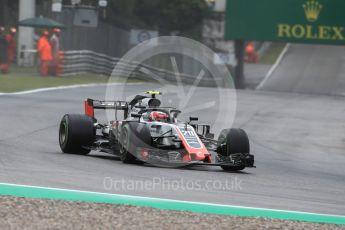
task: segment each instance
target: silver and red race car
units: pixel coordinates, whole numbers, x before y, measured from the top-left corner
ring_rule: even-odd
[[[180,121],[177,116],[182,112],[174,107],[161,107],[161,101],[155,97],[161,93],[157,91],[148,91],[149,96],[137,95],[130,102],[122,101],[102,101],[90,99],[85,100],[85,114],[67,114],[63,116],[59,129],[59,142],[61,149],[64,153],[81,154],[88,154],[91,150],[95,150],[119,156],[124,163],[148,163],[163,166],[173,167],[193,165],[203,165],[218,166],[227,171],[233,171],[242,170],[246,167],[254,167],[254,156],[250,154],[250,147],[248,137],[244,130],[232,128],[221,130],[218,140],[214,140],[214,134],[210,133],[210,125],[197,124],[198,117],[192,117],[186,122]],[[114,119],[108,123],[99,123],[95,117],[96,109],[114,110]]]

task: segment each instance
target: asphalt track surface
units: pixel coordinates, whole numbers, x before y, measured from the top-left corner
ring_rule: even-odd
[[[345,215],[345,156],[344,152],[345,142],[345,134],[344,97],[338,97],[277,93],[258,91],[237,91],[238,106],[234,126],[243,128],[248,132],[251,142],[251,149],[256,158],[257,169],[247,169],[239,173],[230,173],[222,171],[219,167],[200,167],[176,169],[169,169],[146,165],[125,165],[114,156],[93,152],[88,156],[62,154],[58,145],[58,124],[64,113],[83,113],[83,100],[88,97],[104,99],[105,86],[60,90],[23,95],[12,95],[0,96],[0,119],[1,123],[0,142],[0,182],[83,190],[153,197],[267,208]],[[213,89],[207,88],[199,88],[190,102],[201,106],[210,95],[214,94]],[[155,85],[132,85],[126,87],[126,94],[131,95],[149,89],[155,89]],[[214,121],[214,112],[197,111],[201,122]],[[131,187],[130,181],[153,182],[154,177],[162,181],[150,187],[141,186]],[[106,177],[119,181],[124,181],[126,185],[110,188],[103,184]],[[218,187],[234,181],[237,187]],[[194,189],[185,187],[194,182],[198,182],[202,189],[194,184]],[[217,181],[218,185],[210,186],[207,181]],[[224,119],[228,118],[224,113]]]
[[[309,45],[294,45],[290,45],[290,46],[284,58],[268,80],[261,89],[265,90],[285,92],[292,92],[323,95],[345,95],[345,51],[344,46]]]

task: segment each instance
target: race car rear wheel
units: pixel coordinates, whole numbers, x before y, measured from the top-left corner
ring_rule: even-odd
[[[59,142],[61,150],[65,153],[87,155],[91,150],[87,147],[92,145],[95,139],[95,133],[94,122],[92,118],[88,116],[81,114],[67,114],[63,116],[63,117],[60,123],[59,132]]]
[[[229,129],[224,129],[220,134],[218,140],[219,144],[225,144],[223,148],[222,147],[218,153],[222,155],[223,156],[230,156],[231,154],[242,153],[249,153],[250,151],[250,147],[248,135],[246,133],[243,129],[238,129],[233,128]],[[226,171],[235,171],[242,170],[246,167],[244,166],[225,166],[225,165],[220,167]]]

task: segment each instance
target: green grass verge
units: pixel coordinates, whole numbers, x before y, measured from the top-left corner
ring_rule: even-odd
[[[99,193],[74,190],[69,190],[50,188],[20,185],[0,183],[0,195],[6,196],[11,195],[9,196],[61,200],[82,201],[100,203],[105,203],[127,205],[132,205],[170,210],[187,211],[199,213],[229,215],[237,216],[258,217],[291,220],[325,223],[345,225],[345,216],[341,216],[320,214],[297,212],[291,211],[277,210],[258,208],[243,207],[227,205],[210,204],[204,203],[190,202],[146,197],[123,195]]]
[[[73,76],[59,77],[50,77],[52,76],[45,77],[41,77],[38,73],[37,68],[25,68],[21,67],[13,66],[9,74],[0,74],[0,92],[5,93],[16,92],[35,89],[51,87],[65,86],[81,84],[102,83],[106,83],[109,81],[109,77],[101,75],[89,74]],[[111,83],[123,82],[126,80],[124,79],[111,79]],[[134,83],[134,80],[130,81]],[[138,82],[138,80],[135,81]]]
[[[262,56],[259,62],[261,64],[274,64],[277,59],[284,48],[286,44],[284,43],[272,43],[272,44],[265,54]]]

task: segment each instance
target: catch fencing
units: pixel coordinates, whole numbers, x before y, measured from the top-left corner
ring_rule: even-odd
[[[146,81],[157,81],[164,84],[168,82],[171,83],[177,82],[175,72],[166,68],[159,68],[155,66],[147,64],[128,61],[91,51],[87,50],[79,50],[77,51],[64,51],[61,56],[63,57],[61,64],[61,75],[66,76],[88,74],[96,74],[108,76],[114,76],[114,74],[121,75],[115,77],[121,77]],[[198,85],[203,86],[208,86],[210,87],[218,85],[225,85],[225,79],[216,79],[213,77],[206,71],[205,75],[201,79]],[[183,83],[190,84],[194,84],[197,79],[197,74],[188,74],[181,72],[179,75]],[[117,72],[113,72],[115,65]]]

